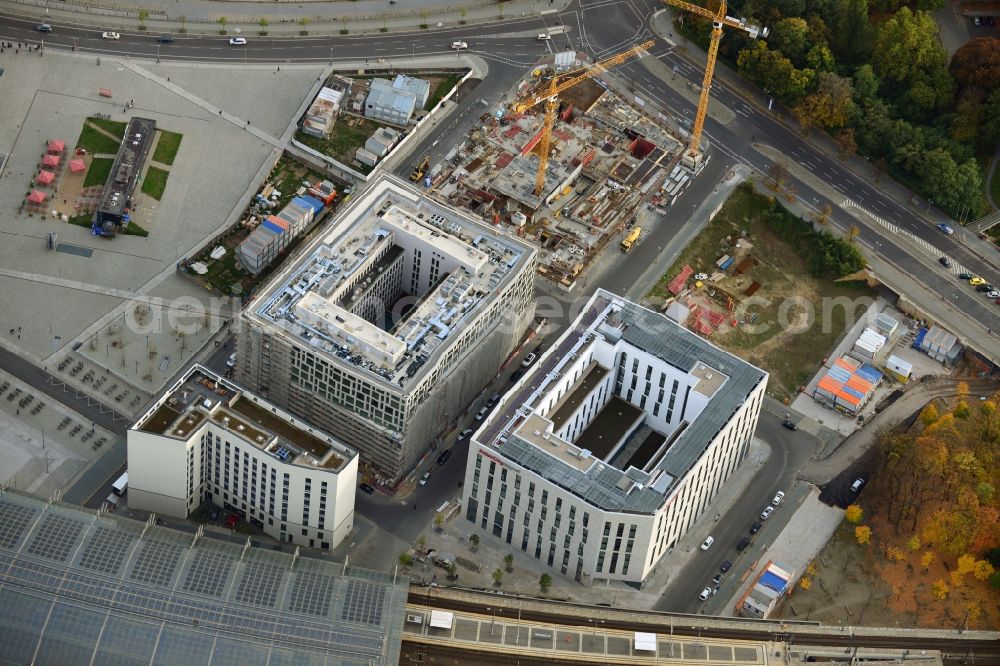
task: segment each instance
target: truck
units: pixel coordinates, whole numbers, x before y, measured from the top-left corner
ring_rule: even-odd
[[[416,183],[420,181],[420,180],[430,168],[430,156],[427,156],[421,163],[416,166],[410,176],[410,181]]]
[[[628,253],[631,251],[639,238],[641,234],[642,228],[637,226],[632,229],[623,239],[620,244],[620,247],[623,252]]]
[[[128,472],[126,471],[112,484],[112,491],[114,495],[120,496],[124,495],[127,489],[128,479]]]

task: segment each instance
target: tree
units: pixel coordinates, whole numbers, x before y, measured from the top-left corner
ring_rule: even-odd
[[[938,579],[932,586],[931,591],[932,595],[935,599],[942,600],[948,596],[949,588],[943,579]]]
[[[453,562],[447,562],[448,580],[453,580],[457,579],[457,565]]]
[[[308,35],[307,27],[311,20],[307,17],[303,16],[297,22],[300,27],[300,35]]]
[[[898,546],[892,545],[886,548],[885,555],[887,559],[893,562],[898,563],[905,561],[907,556]]]
[[[804,590],[808,590],[811,588],[812,582],[809,577],[802,577],[799,582],[800,587]]]
[[[551,575],[547,573],[543,573],[540,577],[539,581],[539,585],[541,590],[543,594],[547,593],[551,589],[552,583],[552,579]]]
[[[920,419],[924,426],[929,426],[935,422],[936,422],[939,417],[936,405],[932,402],[927,404],[920,413]]]
[[[874,70],[882,78],[898,82],[908,82],[923,73],[944,65],[946,54],[939,41],[937,27],[932,16],[924,11],[913,12],[905,6],[878,27],[871,59]]]
[[[426,537],[422,534],[418,536],[415,544],[418,550],[424,550],[426,546]]]
[[[864,61],[871,48],[872,38],[872,29],[869,23],[867,0],[836,0],[830,34],[833,39],[833,48],[842,59],[855,64]]]
[[[978,560],[975,564],[973,574],[976,579],[980,581],[985,581],[991,577],[995,571],[993,565],[986,560]]]
[[[971,413],[968,403],[964,400],[960,400],[953,411],[953,415],[957,418],[963,419],[968,418]]]
[[[443,515],[439,513],[436,513],[434,519],[433,523],[435,528],[440,531],[443,527],[445,521]]]
[[[993,38],[976,38],[967,42],[956,51],[952,57],[948,70],[962,90],[973,90],[985,97],[994,90],[1000,89],[1000,40]]]
[[[178,17],[178,21],[179,21],[181,25],[180,30],[181,33],[186,33],[186,16],[184,15],[179,15]]]
[[[472,550],[475,552],[478,548],[480,544],[480,537],[476,534],[472,534],[469,538],[469,542]]]
[[[788,17],[780,20],[773,25],[768,38],[768,44],[795,63],[801,64],[810,45],[810,28],[805,19],[796,17]]]
[[[267,35],[267,28],[269,24],[268,18],[262,17],[258,22],[261,29],[260,32],[261,35]]]
[[[907,547],[912,551],[919,551],[922,545],[918,535],[914,535],[909,538],[906,543]]]
[[[146,26],[145,24],[148,19],[149,15],[148,10],[144,8],[140,8],[137,13],[137,17],[140,23],[140,30],[145,30]]]
[[[854,72],[853,79],[853,87],[859,101],[867,101],[874,100],[877,96],[879,85],[879,79],[875,74],[871,65],[866,63],[860,67]]]
[[[832,73],[823,72],[818,75],[816,90],[812,93],[806,96],[794,110],[798,118],[805,124],[830,129],[844,127],[850,119],[854,111],[853,90],[849,80]]]
[[[513,572],[513,564],[514,558],[512,554],[506,554],[503,559],[505,566],[506,572]]]
[[[814,78],[815,73],[812,69],[797,70],[790,60],[779,52],[769,49],[762,43],[756,40],[750,48],[741,51],[737,59],[737,64],[740,75],[755,84],[769,91],[785,103],[794,104],[804,95]]]
[[[399,565],[405,568],[411,566],[414,560],[412,555],[408,551],[400,554],[398,558]]]
[[[226,34],[226,28],[228,21],[227,17],[223,16],[220,16],[217,21],[220,26],[220,34]]]
[[[850,524],[859,524],[863,517],[863,510],[858,504],[850,504],[845,511],[845,517]]]
[[[871,528],[867,526],[861,525],[855,528],[854,532],[857,542],[862,545],[870,543],[871,535]]]
[[[836,61],[830,49],[824,44],[816,44],[806,53],[805,62],[809,68],[818,72],[831,72],[836,71]]]
[[[961,575],[965,575],[971,573],[975,570],[976,564],[975,557],[967,553],[958,558],[957,563],[957,572]]]
[[[493,571],[492,576],[495,586],[500,586],[502,580],[504,576],[504,570],[498,568]]]
[[[925,571],[932,565],[935,559],[935,555],[933,551],[925,551],[921,558],[920,562]]]

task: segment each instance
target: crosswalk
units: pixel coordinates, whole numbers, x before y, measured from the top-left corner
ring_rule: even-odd
[[[907,241],[938,261],[941,256],[945,256],[929,242],[876,215],[850,199],[845,199],[841,206],[845,208],[852,207],[860,211],[894,235]],[[951,264],[949,271],[956,275],[971,272],[963,266],[949,257]]]

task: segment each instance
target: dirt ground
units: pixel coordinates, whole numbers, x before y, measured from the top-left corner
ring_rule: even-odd
[[[797,585],[790,597],[783,602],[772,616],[790,619],[819,621],[828,625],[896,626],[953,629],[959,628],[997,630],[1000,626],[1000,606],[995,592],[969,575],[959,589],[952,587],[946,566],[937,560],[926,570],[920,565],[920,554],[903,549],[908,559],[895,563],[885,557],[878,536],[885,527],[866,519],[875,533],[870,544],[860,545],[854,537],[854,525],[845,521],[813,562],[815,574],[804,574],[812,582],[808,591]],[[936,599],[930,589],[933,582],[941,579],[947,580],[950,589],[946,600]]]
[[[796,249],[776,233],[766,220],[771,205],[766,197],[737,189],[716,216],[689,245],[648,295],[646,301],[652,307],[663,308],[669,293],[666,286],[684,265],[690,265],[696,273],[707,273],[709,277],[700,288],[694,288],[695,279],[687,280],[692,295],[681,294],[681,302],[693,301],[702,310],[709,308],[724,321],[708,334],[710,341],[770,372],[768,392],[780,398],[791,398],[805,385],[864,309],[864,301],[851,311],[837,303],[855,303],[854,299],[870,298],[873,294],[863,283],[812,278]],[[724,254],[735,260],[724,274],[718,271],[715,264]]]

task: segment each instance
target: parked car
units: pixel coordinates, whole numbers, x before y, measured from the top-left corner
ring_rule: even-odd
[[[362,483],[359,485],[359,489],[368,494],[374,494],[374,488],[366,483]]]
[[[236,364],[237,358],[237,352],[233,352],[228,358],[226,362],[227,367],[234,368]]]
[[[732,562],[729,560],[725,560],[720,567],[720,571],[723,575],[730,570],[732,566]]]
[[[742,551],[746,549],[750,544],[752,540],[748,537],[743,537],[737,545],[737,550]]]
[[[942,265],[947,268],[951,268],[952,267],[952,263],[950,259],[949,258],[945,256],[941,256],[938,261]]]
[[[234,46],[243,46],[247,45],[247,39],[243,37],[233,37],[229,39],[229,45]]]
[[[705,540],[700,547],[701,550],[706,551],[713,545],[715,540],[713,536],[708,536]]]
[[[976,286],[976,291],[982,293],[988,292],[993,290],[993,286],[989,284],[981,284]]]
[[[495,394],[490,397],[487,403],[487,408],[491,408],[496,405],[500,398],[500,394]]]
[[[421,478],[418,483],[422,486],[426,485],[431,475],[430,471],[427,471]]]
[[[709,596],[711,596],[712,592],[711,588],[707,587],[703,589],[699,595],[699,600],[703,601],[707,600]]]
[[[776,507],[782,502],[785,495],[784,491],[778,491],[772,500],[771,504]]]
[[[749,530],[751,534],[755,534],[760,530],[762,526],[761,522],[757,521],[753,522]]]
[[[452,452],[449,448],[440,454],[437,459],[437,464],[441,465],[445,464],[452,454]]]
[[[850,490],[855,493],[859,492],[863,486],[866,481],[862,478],[858,478],[851,484]]]
[[[116,32],[102,32],[101,37],[108,40],[120,40],[120,34]]]
[[[523,360],[521,365],[526,368],[530,366],[536,360],[537,356],[533,351],[527,355]]]
[[[210,513],[210,518],[213,522],[218,520],[220,516],[220,513],[218,509],[212,509]]]
[[[963,280],[969,280],[973,279],[974,276],[972,274],[965,272],[958,274],[958,279]]]
[[[717,585],[720,584],[724,577],[724,573],[718,573],[713,576],[712,580],[713,584]]]
[[[764,509],[760,515],[760,520],[764,521],[768,520],[771,515],[775,510],[773,506],[769,506]]]
[[[970,285],[975,286],[982,285],[986,283],[985,279],[975,276],[970,276],[968,279]]]
[[[489,413],[489,407],[484,407],[480,409],[475,418],[476,421],[482,421],[484,417]]]
[[[1000,291],[994,290],[992,290],[986,293],[986,295],[989,298],[993,299],[1000,298]]]
[[[236,514],[230,514],[225,521],[225,526],[230,529],[234,528],[239,521],[240,517]]]
[[[788,419],[784,419],[781,424],[788,429],[793,431],[797,430],[797,425],[792,421]]]
[[[462,441],[469,438],[474,431],[472,428],[467,428],[459,433],[458,437],[458,441]]]
[[[52,32],[52,28],[50,24],[45,23],[41,23],[36,26],[36,31],[41,32],[48,33]]]
[[[936,225],[938,230],[947,235],[951,235],[954,234],[954,229],[949,225],[942,223]]]

